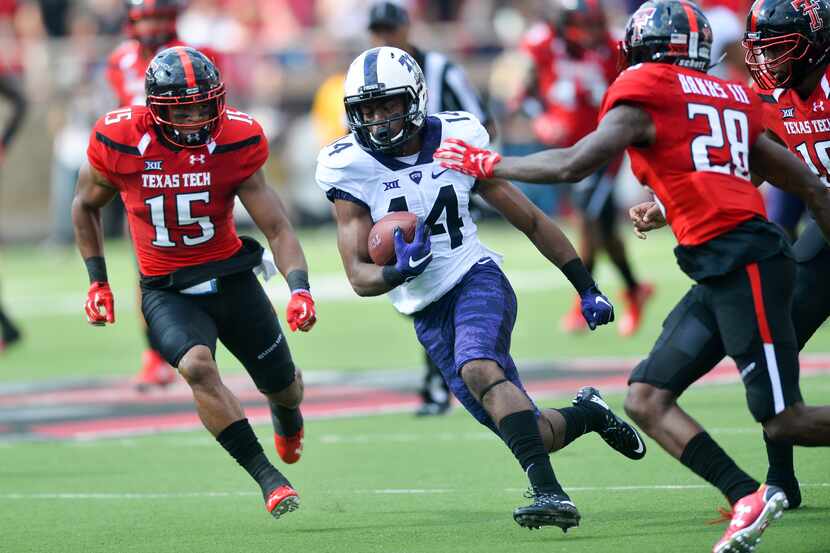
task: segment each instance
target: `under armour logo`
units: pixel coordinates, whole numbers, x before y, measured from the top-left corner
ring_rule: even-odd
[[[201,164],[205,164],[205,154],[197,155],[195,155],[191,154],[190,157],[189,161],[191,165],[195,165],[197,162]]]
[[[743,518],[745,514],[746,515],[750,515],[752,512],[752,508],[747,505],[741,505],[736,508],[733,514],[733,517],[730,523],[730,526],[738,527],[742,527],[747,524],[748,520]]]
[[[811,31],[816,32],[824,27],[824,23],[819,14],[820,4],[815,0],[792,0],[791,4],[794,9],[801,9],[802,13],[810,18],[810,23]]]
[[[816,112],[820,111],[823,112],[825,111],[824,102],[825,101],[818,101],[813,103],[813,111]]]

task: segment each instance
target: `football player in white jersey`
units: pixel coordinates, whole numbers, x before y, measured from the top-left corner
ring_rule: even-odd
[[[470,195],[477,192],[512,224],[527,235],[540,252],[563,272],[581,295],[583,314],[591,329],[613,321],[613,307],[598,288],[562,231],[506,180],[477,180],[442,168],[431,159],[441,140],[457,136],[484,148],[490,140],[480,121],[467,112],[447,112],[426,116],[426,89],[421,69],[409,54],[393,47],[379,47],[363,52],[351,65],[346,77],[344,99],[351,133],[327,146],[319,154],[316,181],[334,204],[340,254],[351,285],[359,296],[388,295],[399,312],[413,317],[418,338],[462,405],[480,422],[502,437],[530,479],[533,504],[515,509],[514,518],[522,527],[558,526],[564,530],[579,524],[580,514],[555,477],[548,454],[562,448],[586,432],[596,431],[613,448],[632,459],[642,458],[646,449],[635,429],[611,412],[595,388],[583,387],[569,408],[539,410],[526,393],[508,349],[516,314],[516,295],[499,267],[501,257],[481,244],[469,212]],[[368,236],[374,222],[393,211],[410,211],[419,217],[414,241],[408,244],[396,230],[396,264],[383,267],[373,264],[368,254]]]

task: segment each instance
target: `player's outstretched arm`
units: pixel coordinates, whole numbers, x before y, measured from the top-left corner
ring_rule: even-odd
[[[368,238],[373,222],[367,209],[353,202],[339,199],[334,201],[335,211],[335,217],[337,224],[338,248],[346,274],[353,289],[360,296],[375,296],[384,294],[394,288],[397,284],[393,282],[388,282],[384,277],[383,267],[375,265],[371,260],[368,250]]]
[[[292,295],[286,309],[286,319],[292,331],[296,330],[309,331],[316,322],[316,312],[313,299],[311,295],[307,263],[301,246],[278,194],[267,184],[263,170],[259,169],[239,186],[236,193],[257,226],[266,237],[278,268],[288,284]]]
[[[79,171],[75,197],[72,204],[72,218],[76,239],[76,244],[87,268],[90,284],[85,310],[89,323],[98,326],[115,322],[114,301],[108,282],[103,246],[103,235],[101,223],[101,208],[115,197],[117,190],[99,173],[85,163]]]
[[[569,280],[582,298],[582,312],[591,329],[614,320],[613,307],[608,299],[600,291],[569,240],[557,225],[510,183],[502,179],[490,179],[479,182],[479,193],[489,204],[497,210],[515,227],[524,233],[544,256],[558,267]]]
[[[765,135],[761,135],[752,146],[749,162],[751,171],[782,190],[792,193],[801,198],[812,212],[819,226],[826,237],[830,238],[830,191],[809,168],[809,167],[784,147]]]
[[[502,178],[540,184],[577,182],[599,170],[613,160],[631,145],[648,145],[653,142],[655,134],[653,122],[647,112],[639,108],[624,104],[613,108],[604,116],[597,129],[569,148],[547,150],[527,156],[503,158],[495,152],[474,147],[456,139],[450,139],[444,142],[434,155],[442,166],[479,178]]]

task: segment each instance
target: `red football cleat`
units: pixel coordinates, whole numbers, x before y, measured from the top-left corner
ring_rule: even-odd
[[[298,433],[292,436],[285,437],[275,433],[274,437],[275,447],[280,457],[285,463],[290,464],[296,463],[300,459],[302,451],[302,446],[304,434],[304,428],[301,428]]]
[[[713,547],[713,553],[752,553],[760,542],[761,535],[772,520],[780,518],[787,507],[786,495],[780,488],[768,486],[764,483],[756,492],[742,498],[733,506],[730,524],[723,536]]]
[[[562,317],[560,321],[560,327],[563,332],[571,334],[574,333],[584,332],[588,330],[588,326],[582,313],[581,306],[581,299],[577,296],[571,310]]]
[[[163,359],[159,353],[151,349],[146,349],[142,355],[142,367],[140,372],[134,379],[134,383],[139,391],[145,391],[153,387],[164,387],[174,382],[176,378],[176,371]]]
[[[654,286],[649,283],[642,283],[633,291],[625,291],[624,296],[626,304],[626,310],[618,325],[618,331],[621,336],[626,337],[634,335],[639,329],[642,315],[645,305],[653,295],[654,291]]]
[[[286,484],[280,486],[272,491],[269,495],[266,501],[266,510],[275,518],[279,518],[284,514],[297,510],[300,504],[298,493],[290,485]]]

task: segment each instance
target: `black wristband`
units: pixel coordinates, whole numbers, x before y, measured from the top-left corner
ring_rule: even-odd
[[[287,283],[292,293],[297,290],[301,290],[310,291],[310,286],[308,272],[304,270],[298,269],[290,272],[286,277]]]
[[[393,288],[397,287],[405,281],[405,278],[401,272],[396,269],[394,265],[388,265],[383,267],[382,274],[384,281]]]
[[[561,267],[562,272],[580,295],[589,288],[597,285],[580,258],[578,256]]]
[[[94,256],[85,259],[84,261],[89,277],[90,283],[95,282],[108,282],[107,270],[104,256]]]

